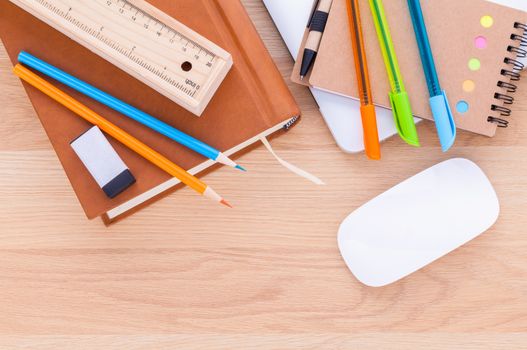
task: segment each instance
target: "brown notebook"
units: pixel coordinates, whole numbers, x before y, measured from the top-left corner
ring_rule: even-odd
[[[458,128],[493,137],[500,121],[509,115],[510,111],[504,100],[495,97],[507,99],[511,91],[497,86],[498,82],[510,84],[510,77],[503,75],[503,70],[514,70],[512,66],[504,63],[504,57],[515,59],[517,54],[507,51],[508,47],[520,47],[520,40],[511,40],[511,34],[521,35],[524,30],[515,27],[515,23],[527,23],[527,13],[483,0],[429,0],[421,1],[436,65],[442,89],[446,90]],[[346,0],[334,0],[316,61],[310,76],[306,78],[311,86],[353,98],[358,98],[358,92],[346,6]],[[433,119],[429,103],[429,95],[408,7],[407,0],[384,0],[385,10],[406,89],[409,94],[414,115],[429,120]],[[388,93],[390,88],[368,0],[360,0],[360,7],[374,101],[379,106],[390,108]],[[493,25],[487,28],[480,23],[483,16],[492,16]],[[461,114],[457,109],[457,104],[462,101],[467,102],[469,110]],[[469,68],[470,59],[477,59],[482,67],[474,71]],[[293,73],[293,80],[298,82],[298,74]]]
[[[149,2],[226,50],[233,56],[234,65],[200,119],[173,102],[98,56],[6,0],[0,3],[0,36],[13,63],[16,63],[18,53],[24,50],[137,107],[171,125],[213,146],[229,155],[248,147],[263,137],[288,128],[297,120],[300,112],[296,103],[252,23],[239,0],[150,0]],[[29,85],[23,84],[79,200],[89,219],[102,215],[107,224],[160,197],[180,183],[113,139],[109,140],[136,178],[138,182],[114,199],[107,198],[70,147],[70,142],[89,128],[89,124]],[[134,121],[60,84],[62,89],[103,116],[192,173],[198,173],[212,166],[213,162]]]

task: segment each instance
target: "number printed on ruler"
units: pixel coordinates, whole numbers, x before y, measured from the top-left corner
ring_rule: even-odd
[[[82,44],[195,113],[200,114],[227,73],[233,62],[228,53],[175,20],[142,0],[11,0],[11,1]]]

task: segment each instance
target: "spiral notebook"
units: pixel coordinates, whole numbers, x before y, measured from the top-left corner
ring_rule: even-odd
[[[447,92],[458,128],[493,137],[498,127],[507,127],[516,88],[516,81],[520,79],[520,72],[524,65],[517,58],[527,56],[527,51],[522,47],[527,46],[526,27],[527,13],[483,0],[423,0],[422,5],[442,87]],[[334,0],[316,61],[308,81],[311,86],[353,98],[358,97],[346,8],[346,0]],[[433,120],[428,102],[429,96],[406,0],[391,0],[384,3],[405,84],[410,96],[413,112],[417,117]],[[373,89],[373,97],[377,105],[389,108],[390,104],[388,96],[390,89],[369,6],[368,0],[361,0],[362,19]],[[298,81],[298,68],[293,74],[293,80]]]

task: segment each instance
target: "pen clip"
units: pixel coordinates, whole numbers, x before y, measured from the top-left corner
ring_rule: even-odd
[[[314,15],[318,7],[320,0],[315,0],[313,4],[313,5],[310,16],[308,22],[306,26],[308,28],[310,28]]]
[[[456,135],[456,127],[453,115],[445,91],[441,91],[441,94],[430,98],[430,104],[440,142],[443,152],[447,151],[451,148],[455,141]]]
[[[409,98],[407,92],[400,92],[398,93],[390,92],[390,101],[395,121],[396,127],[401,138],[410,145],[418,147],[420,146],[417,131],[411,109]]]

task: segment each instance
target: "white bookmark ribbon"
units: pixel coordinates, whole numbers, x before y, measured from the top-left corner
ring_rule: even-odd
[[[261,141],[267,149],[275,158],[280,164],[293,173],[310,181],[317,185],[326,185],[323,181],[314,175],[309,173],[286,161],[281,158],[275,153],[267,139],[268,138],[262,137],[260,139]]]

